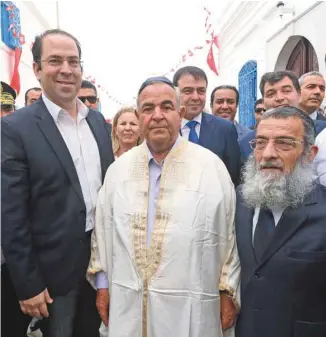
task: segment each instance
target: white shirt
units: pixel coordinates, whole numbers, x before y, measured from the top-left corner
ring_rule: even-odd
[[[182,137],[183,137],[188,140],[189,138],[190,129],[186,124],[190,121],[182,117],[181,128],[181,133]],[[200,113],[200,114],[193,119],[193,120],[198,122],[198,124],[196,126],[195,130],[197,134],[197,135],[199,139],[200,133],[200,131],[202,119],[202,113]]]
[[[316,111],[312,113],[309,115],[312,120],[316,120],[317,119],[318,111],[317,109]]]
[[[78,177],[80,184],[86,208],[86,231],[92,230],[94,228],[95,220],[95,210],[98,192],[102,184],[101,173],[100,157],[97,143],[91,130],[86,120],[88,113],[88,108],[79,100],[77,100],[77,107],[78,113],[76,121],[63,109],[51,101],[42,93],[42,98],[49,112],[53,118],[64,140],[72,158]]]
[[[285,208],[276,207],[271,208],[271,212],[272,211],[275,223],[275,226],[277,226],[280,219],[281,219],[284,209]],[[253,221],[252,238],[252,242],[254,239],[254,235],[257,224],[260,211],[260,207],[256,207],[254,212]]]
[[[315,170],[319,179],[319,181],[322,185],[326,186],[326,129],[322,130],[316,138],[315,144],[317,145],[319,150],[318,151],[317,155],[314,161],[314,164]]]

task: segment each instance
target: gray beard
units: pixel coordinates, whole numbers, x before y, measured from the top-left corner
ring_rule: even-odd
[[[259,165],[257,164],[253,155],[251,155],[246,163],[242,172],[243,182],[242,195],[245,202],[249,208],[262,207],[266,208],[279,207],[285,208],[290,207],[294,208],[303,202],[306,196],[312,191],[314,184],[313,166],[306,161],[304,156],[299,160],[294,169],[290,174],[283,174],[270,172],[266,173],[259,170]]]

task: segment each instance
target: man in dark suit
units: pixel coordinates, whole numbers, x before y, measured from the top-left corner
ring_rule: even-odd
[[[236,328],[236,337],[326,337],[326,188],[314,182],[312,162],[318,150],[315,144],[315,130],[313,122],[304,112],[294,107],[281,107],[265,112],[258,127],[255,139],[251,142],[254,152],[245,165],[244,174],[244,183],[237,188],[237,204],[235,220],[237,243],[241,266],[241,311]]]
[[[40,99],[32,105],[21,109],[9,116],[3,118],[1,122],[2,134],[1,150],[2,180],[2,249],[23,312],[28,315],[44,319],[43,337],[98,336],[99,317],[93,321],[88,319],[94,315],[96,296],[95,290],[90,296],[85,296],[85,291],[89,291],[85,278],[90,255],[90,240],[95,220],[95,208],[98,191],[102,184],[106,170],[114,160],[111,143],[104,118],[100,113],[86,107],[76,96],[82,82],[81,48],[79,42],[69,33],[57,29],[47,31],[36,38],[32,48],[34,73],[41,84],[43,93]],[[73,335],[74,319],[77,325]],[[78,316],[81,311],[87,315]]]
[[[299,106],[300,94],[300,86],[298,78],[294,73],[287,71],[278,71],[276,72],[269,72],[264,74],[261,79],[260,86],[260,90],[263,97],[265,108],[267,110],[274,108],[285,106]],[[240,140],[240,144],[241,156],[244,163],[252,152],[249,142],[255,138],[256,130],[253,130]],[[318,135],[326,126],[326,122],[317,120],[314,121],[317,133]]]
[[[301,109],[309,115],[313,120],[317,120],[326,121],[326,118],[320,110],[322,104],[325,96],[325,80],[322,74],[316,71],[312,71],[301,76],[299,82],[301,90],[301,94],[299,104]]]
[[[180,132],[182,136],[210,150],[220,157],[224,163],[229,173],[234,184],[237,185],[239,181],[241,163],[240,158],[240,151],[237,139],[237,132],[235,127],[231,122],[207,113],[203,112],[206,101],[206,94],[208,81],[205,72],[199,68],[191,66],[180,68],[175,74],[173,80],[174,86],[178,87],[180,91],[181,105],[185,106],[185,117],[182,121],[182,126]]]

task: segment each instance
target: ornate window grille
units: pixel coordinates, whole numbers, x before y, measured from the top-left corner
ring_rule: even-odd
[[[257,62],[252,60],[246,63],[242,68],[239,73],[239,92],[240,96],[239,103],[239,123],[247,127],[251,127],[255,124],[254,109],[254,105],[257,98]]]

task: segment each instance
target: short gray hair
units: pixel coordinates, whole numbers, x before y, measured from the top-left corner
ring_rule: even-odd
[[[316,71],[312,71],[307,73],[306,73],[302,75],[299,79],[299,83],[301,87],[302,86],[305,79],[306,78],[312,76],[318,76],[324,79],[324,77],[320,72]]]
[[[180,111],[181,107],[181,103],[180,90],[179,88],[173,87],[176,93],[177,107],[178,111]],[[141,93],[137,95],[137,99],[136,101],[137,107],[138,112],[140,108],[139,101],[139,97]],[[155,81],[151,81],[151,83],[147,86],[158,83],[163,83],[163,84],[165,83],[159,80],[153,80]],[[168,85],[167,83],[166,85]]]
[[[316,131],[313,120],[304,112],[298,108],[291,106],[280,107],[271,109],[265,112],[262,117],[262,121],[270,118],[281,119],[285,119],[293,117],[301,120],[303,124],[304,128],[304,140],[305,150],[308,150],[310,146],[314,144],[316,136]]]

